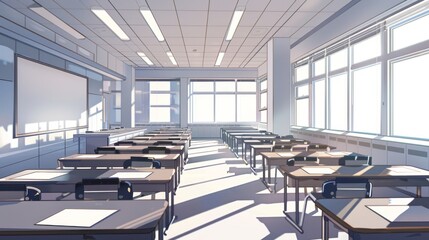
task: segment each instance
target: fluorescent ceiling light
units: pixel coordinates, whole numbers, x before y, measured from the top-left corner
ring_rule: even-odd
[[[169,50],[167,53],[166,53],[172,63],[172,64],[177,65],[177,63],[173,55]]]
[[[77,39],[83,39],[86,37],[71,27],[63,21],[54,15],[46,9],[38,4],[33,5],[28,8],[30,9],[47,20],[65,31]]]
[[[218,56],[216,61],[215,66],[220,66],[221,63],[223,59],[225,53],[224,52],[220,52]]]
[[[121,40],[130,40],[130,39],[126,34],[113,19],[105,10],[101,9],[91,9],[91,10],[100,20],[104,22],[104,24],[108,26]]]
[[[141,9],[140,11],[147,23],[159,41],[163,41],[165,40],[163,35],[153,15],[151,11],[146,9]]]
[[[241,11],[234,11],[233,17],[230,24],[226,38],[227,41],[230,41],[232,38],[240,21],[242,16],[244,12],[245,11],[239,10]]]
[[[142,52],[137,52],[138,55],[149,65],[153,65],[153,62]]]

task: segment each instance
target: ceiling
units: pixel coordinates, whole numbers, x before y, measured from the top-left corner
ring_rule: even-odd
[[[155,65],[150,67],[174,67],[165,52],[171,51],[180,67],[213,67],[219,52],[226,52],[220,67],[257,67],[266,61],[266,43],[273,37],[286,37],[291,38],[291,43],[295,42],[350,2],[351,0],[201,0],[34,0],[41,5],[84,35],[86,39],[78,40],[28,9],[30,5],[35,4],[33,0],[0,0],[20,12],[79,45],[79,41],[89,41],[101,47],[120,60],[132,66],[149,67],[137,54],[137,51],[144,52]],[[122,41],[90,11],[92,7],[103,7],[121,27],[130,38],[130,41]],[[158,41],[138,10],[143,7],[150,8],[165,38],[163,42]],[[245,11],[232,40],[227,42],[225,38],[234,10],[243,7]]]

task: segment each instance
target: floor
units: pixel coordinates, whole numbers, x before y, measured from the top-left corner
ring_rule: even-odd
[[[236,157],[220,140],[214,139],[192,140],[192,145],[189,151],[189,161],[185,169],[176,197],[176,212],[177,218],[167,233],[166,239],[193,239],[197,240],[222,239],[286,239],[290,240],[299,239],[320,239],[320,212],[315,211],[314,205],[309,205],[304,227],[305,234],[298,233],[283,217],[283,189],[282,178],[279,182],[278,193],[270,193],[262,183],[260,179],[262,174],[260,170],[258,175],[254,175],[241,159]],[[331,227],[331,239],[347,239],[347,235]],[[290,205],[287,210],[294,211],[294,206]],[[287,190],[293,195],[293,189]]]

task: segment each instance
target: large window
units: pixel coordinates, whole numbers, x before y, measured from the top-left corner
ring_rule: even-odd
[[[426,30],[429,25],[429,11],[422,14],[418,14],[414,15],[408,19],[403,20],[398,22],[398,23],[391,27],[391,50],[394,51],[416,44],[429,39],[429,31]]]
[[[192,80],[189,87],[189,123],[207,123],[240,122],[256,122],[256,84],[254,80]]]
[[[336,130],[347,130],[348,99],[347,78],[347,74],[341,74],[339,75],[333,76],[329,78],[330,83],[329,87],[330,95],[330,99],[329,103],[330,109],[330,128]]]
[[[265,75],[259,79],[260,89],[259,107],[260,121],[262,123],[267,123],[267,118],[268,110],[267,112],[268,104],[267,106],[268,94],[268,85],[267,76]]]
[[[135,114],[136,124],[161,123],[179,123],[180,118],[179,109],[179,94],[180,82],[177,80],[137,80],[135,86]]]
[[[322,79],[321,80],[317,80],[313,82],[313,96],[314,102],[313,106],[314,110],[314,127],[319,128],[325,128],[325,108],[326,110],[325,103],[325,81],[326,80]]]

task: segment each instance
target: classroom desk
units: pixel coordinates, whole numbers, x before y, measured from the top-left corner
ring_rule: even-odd
[[[254,133],[230,133],[229,136],[229,142],[228,144],[231,149],[238,155],[238,146],[243,143],[241,142],[246,139],[248,140],[253,139],[258,139],[256,138],[251,138],[254,137],[259,137],[265,139],[273,139],[278,135],[270,135],[264,132],[258,132]]]
[[[148,145],[167,146],[165,145],[156,145],[161,141],[172,141],[173,145],[180,145],[184,146],[184,158],[186,164],[188,157],[189,144],[189,141],[185,139],[181,140],[171,140],[167,138],[163,138],[159,139],[160,138],[155,139],[154,137],[150,137],[149,139],[145,139],[142,137],[135,137],[133,138],[128,140],[128,141],[132,141],[137,145]]]
[[[329,239],[329,220],[347,232],[350,239],[372,239],[387,239],[392,240],[407,239],[411,240],[422,239],[429,239],[429,219],[427,214],[429,206],[429,198],[369,198],[355,199],[321,199],[316,201],[315,204],[322,212],[322,240]],[[397,211],[402,212],[401,216],[395,220],[394,216],[384,217],[392,214],[383,215],[385,210],[389,211],[391,209],[390,213]],[[378,213],[372,210],[378,208]]]
[[[260,153],[262,157],[263,176],[262,181],[268,188],[268,184],[271,184],[271,166],[281,166],[287,164],[287,160],[292,158],[299,157],[317,157],[318,161],[315,162],[309,161],[308,162],[304,161],[299,163],[295,162],[296,164],[311,165],[339,165],[339,160],[345,156],[350,155],[362,155],[355,153],[351,152],[339,151],[334,152],[318,151],[294,151],[292,152],[262,152]],[[266,169],[268,171],[268,175],[266,179]]]
[[[299,187],[321,187],[323,182],[338,177],[349,177],[366,178],[370,180],[374,186],[390,186],[414,186],[417,188],[416,195],[421,198],[421,186],[429,186],[429,182],[425,179],[429,177],[429,171],[415,167],[396,165],[397,166],[385,165],[355,166],[348,166],[320,165],[318,166],[280,166],[279,170],[284,177],[284,214],[286,215],[286,219],[296,228],[302,232],[302,231],[297,224],[299,221]],[[289,186],[287,179],[293,181],[295,189],[295,218],[295,222],[287,213],[287,186]],[[312,170],[312,173],[308,173],[305,169]]]
[[[176,190],[180,181],[180,154],[75,154],[73,155],[57,159],[59,168],[63,169],[65,167],[71,167],[75,168],[80,167],[90,167],[95,170],[98,167],[105,167],[110,168],[117,167],[123,167],[123,163],[127,160],[129,160],[132,156],[151,157],[161,162],[162,167],[176,170],[175,171],[175,178],[174,184]]]
[[[142,151],[148,148],[151,145],[142,145],[136,144],[138,145],[129,146],[125,145],[119,146],[100,146],[103,147],[113,147],[120,152],[118,153],[120,154],[142,154]],[[182,173],[184,168],[185,156],[185,147],[180,145],[155,145],[161,147],[165,147],[169,149],[171,154],[180,154],[180,173]]]
[[[167,228],[174,219],[175,218],[174,205],[174,180],[175,169],[116,169],[106,170],[96,169],[98,170],[80,169],[67,170],[65,169],[29,169],[5,177],[0,179],[0,184],[12,184],[21,183],[39,188],[44,193],[73,193],[75,190],[75,184],[86,178],[108,178],[116,174],[143,172],[148,172],[151,174],[145,178],[119,178],[122,180],[126,180],[132,183],[133,189],[136,192],[165,192],[165,199],[168,203],[167,216],[165,219]],[[32,176],[28,174],[56,174],[62,174],[52,178],[46,177],[25,178],[25,176]]]
[[[266,140],[275,140],[279,136],[271,134],[273,135],[246,135],[234,136],[233,149],[236,153],[238,156],[238,146],[241,145],[241,150],[242,156],[244,155],[245,145],[245,141],[248,140],[257,140],[261,141]]]
[[[163,200],[147,200],[135,201],[118,200],[114,201],[30,201],[0,202],[0,211],[3,215],[0,218],[0,235],[7,239],[13,236],[22,239],[34,239],[31,237],[37,237],[42,240],[44,236],[50,239],[56,238],[61,240],[61,235],[65,236],[74,235],[84,235],[84,237],[97,236],[96,238],[111,235],[117,235],[118,239],[127,239],[127,235],[134,239],[136,234],[146,235],[146,237],[140,239],[154,239],[156,228],[158,228],[158,238],[163,240],[163,222],[164,213],[167,207],[167,202]],[[90,227],[75,226],[59,226],[37,225],[36,224],[66,209],[89,209],[116,210],[116,212],[95,224]],[[81,216],[87,218],[89,216]],[[81,237],[79,239],[87,239]]]
[[[78,152],[81,153],[81,148],[80,150],[81,143],[81,139],[85,139],[86,147],[86,153],[93,153],[95,148],[99,146],[105,145],[109,145],[119,141],[124,140],[143,134],[147,130],[142,128],[125,128],[121,129],[114,129],[110,130],[93,132],[89,133],[81,133],[73,135],[73,141],[78,141]]]
[[[247,129],[239,130],[235,129],[237,130],[225,130],[224,133],[224,143],[225,143],[229,146],[231,146],[231,134],[238,133],[261,133],[261,130],[255,129]]]
[[[256,127],[246,126],[233,126],[229,127],[226,127],[220,128],[220,138],[222,139],[223,143],[225,143],[227,142],[226,138],[227,136],[227,132],[240,131],[249,131],[247,130],[255,131],[259,131]]]

